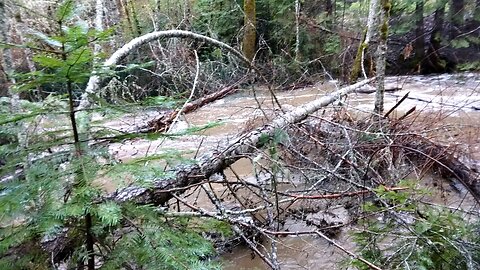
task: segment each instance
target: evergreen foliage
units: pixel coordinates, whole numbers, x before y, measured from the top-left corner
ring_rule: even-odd
[[[101,269],[117,269],[132,266],[148,269],[206,269],[217,268],[217,264],[210,260],[215,251],[211,243],[201,236],[205,232],[225,231],[224,225],[199,218],[194,221],[186,218],[162,217],[164,213],[154,206],[122,205],[109,201],[99,200],[106,192],[96,179],[103,176],[113,180],[130,177],[147,186],[154,180],[164,176],[164,172],[154,165],[157,160],[164,160],[173,163],[187,160],[181,158],[181,153],[175,152],[130,161],[124,164],[116,163],[109,157],[108,145],[88,143],[99,136],[104,139],[121,140],[130,137],[107,129],[98,129],[82,139],[76,134],[77,124],[75,105],[91,73],[93,60],[92,43],[98,43],[109,39],[111,31],[100,32],[90,29],[82,22],[75,19],[75,1],[65,0],[56,11],[57,32],[53,35],[37,34],[37,41],[53,48],[34,56],[38,71],[16,74],[17,83],[12,90],[27,93],[41,86],[51,88],[51,93],[40,102],[21,101],[18,105],[14,99],[2,97],[0,111],[0,216],[0,269],[50,269],[58,263],[70,269],[84,265],[92,258]],[[55,239],[65,246],[66,254],[49,253],[49,247]],[[95,108],[92,112],[120,112],[105,101],[101,101],[102,106]],[[147,102],[164,103],[168,107],[171,100],[153,99]],[[153,134],[140,134],[146,138],[159,138]],[[198,127],[186,132],[194,132],[208,127]],[[119,182],[118,187],[128,184]]]
[[[376,189],[376,194],[381,201],[364,203],[363,209],[370,218],[364,219],[361,224],[363,229],[354,233],[354,239],[357,245],[358,254],[369,261],[386,269],[477,269],[480,265],[479,255],[480,249],[477,234],[477,229],[464,220],[465,214],[458,212],[452,212],[450,209],[422,204],[416,199],[420,195],[425,195],[427,191],[415,189],[414,183],[405,181],[401,184],[413,189],[409,192],[400,192],[388,191],[381,187]],[[352,264],[359,269],[369,269],[366,265],[357,260],[353,260]]]

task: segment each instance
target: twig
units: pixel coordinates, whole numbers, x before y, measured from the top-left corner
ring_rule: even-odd
[[[168,134],[169,134],[178,120],[182,112],[193,97],[198,80],[200,68],[200,63],[198,55],[196,50],[194,50],[195,57],[196,61],[196,72],[192,88],[189,98],[187,99],[182,107],[177,113],[177,114],[175,118],[170,125],[170,126],[166,132]]]
[[[292,197],[296,199],[333,199],[345,197],[351,197],[374,192],[371,190],[362,190],[358,191],[345,193],[325,194],[319,195],[298,195],[284,194],[287,196]],[[401,191],[409,189],[408,187],[384,187],[386,191]]]
[[[319,231],[316,231],[315,234],[316,234],[324,239],[333,245],[347,254],[353,258],[358,260],[364,263],[370,267],[370,269],[378,270],[382,270],[381,268],[377,266],[363,258],[348,250],[342,246],[337,243],[333,240],[325,235]]]

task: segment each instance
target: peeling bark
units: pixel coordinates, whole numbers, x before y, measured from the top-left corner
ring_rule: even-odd
[[[384,100],[385,86],[384,82],[385,78],[386,58],[387,50],[387,44],[389,25],[389,20],[390,14],[391,4],[390,0],[381,0],[381,14],[380,33],[380,37],[379,44],[377,48],[377,59],[376,63],[377,69],[377,81],[376,85],[377,89],[375,98],[374,111],[377,114],[382,115],[384,111]]]

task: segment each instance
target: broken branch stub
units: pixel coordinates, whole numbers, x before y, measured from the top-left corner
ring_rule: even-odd
[[[166,203],[172,196],[171,192],[165,191],[173,188],[184,187],[198,183],[216,173],[222,171],[232,164],[246,155],[253,153],[256,149],[262,147],[262,142],[261,137],[274,135],[275,130],[284,128],[307,118],[309,114],[313,113],[366,84],[372,82],[375,78],[371,78],[343,88],[304,105],[297,107],[289,112],[279,116],[270,123],[241,136],[228,145],[207,153],[197,159],[195,164],[178,166],[167,172],[169,176],[158,180],[153,183],[153,187],[146,188],[133,185],[119,190],[108,196],[106,199],[121,202],[131,201],[140,204],[149,204],[160,205]]]

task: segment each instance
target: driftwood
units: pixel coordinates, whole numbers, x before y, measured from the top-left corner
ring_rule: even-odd
[[[466,189],[473,196],[476,201],[480,203],[480,189],[479,174],[467,166],[454,155],[454,151],[448,147],[432,142],[423,137],[415,135],[408,135],[399,137],[407,143],[400,145],[407,153],[407,155],[414,156],[425,163],[434,165],[431,167],[438,171],[443,178],[452,181],[452,178],[457,179]]]
[[[186,104],[181,111],[185,114],[189,113],[196,110],[201,107],[235,92],[239,88],[237,88],[240,83],[240,81],[232,85],[224,88],[212,94],[203,97],[193,101]],[[152,120],[147,123],[147,127],[141,129],[142,132],[163,132],[167,131],[177,116],[181,109],[177,109],[169,112],[156,119]]]
[[[270,123],[241,136],[228,145],[212,151],[197,159],[195,164],[178,166],[167,173],[170,177],[163,178],[154,182],[151,188],[140,187],[133,185],[119,190],[103,199],[119,202],[133,201],[139,204],[149,204],[160,205],[164,204],[174,196],[168,191],[175,188],[184,187],[198,183],[216,173],[221,172],[236,161],[248,154],[252,153],[258,148],[263,146],[261,138],[265,136],[273,136],[276,129],[282,129],[291,124],[296,123],[308,117],[308,115],[328,105],[342,97],[354,91],[358,88],[374,80],[374,77],[346,87],[297,108],[285,114],[281,115]]]
[[[358,93],[362,93],[367,94],[374,93],[376,92],[376,88],[368,85],[357,89],[355,92]],[[385,85],[385,92],[394,92],[402,89],[402,87],[398,85]]]

